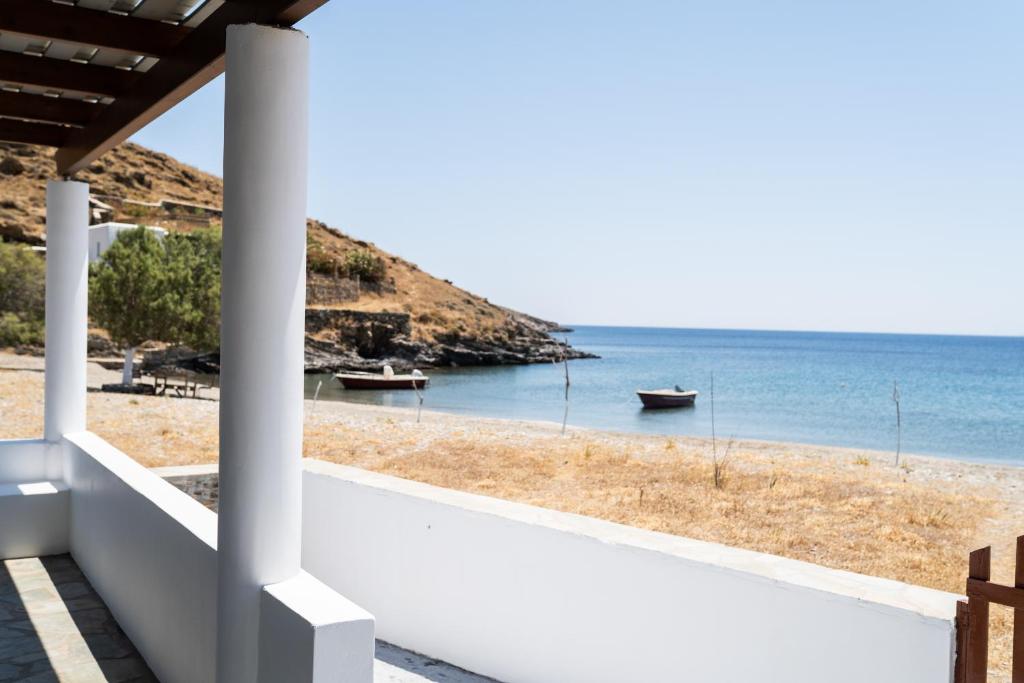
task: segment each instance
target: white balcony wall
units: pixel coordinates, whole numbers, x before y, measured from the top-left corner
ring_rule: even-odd
[[[69,491],[61,479],[50,479],[53,468],[60,469],[61,445],[49,443],[42,439],[23,439],[19,440],[0,440],[0,560],[68,552]]]
[[[949,683],[953,671],[955,595],[781,558],[632,528],[598,520],[438,488],[317,461],[306,461],[304,480],[303,568],[374,614],[379,638],[501,680],[519,683],[655,681],[720,682],[766,680],[794,683]]]
[[[94,434],[83,432],[65,436],[68,458],[64,469],[71,489],[70,546],[74,559],[158,678],[168,683],[211,683],[215,680],[217,563],[216,558],[216,515]]]
[[[165,683],[211,683],[216,680],[217,520],[214,513],[94,434],[84,431],[64,437],[67,459],[64,465],[70,491],[70,549],[75,560],[157,677]],[[367,682],[372,678],[374,619],[368,612],[302,571],[297,576],[261,589],[262,607],[257,619],[260,635],[258,683],[322,683],[338,681]]]
[[[51,469],[48,465],[48,452],[46,448],[47,442],[41,439],[6,439],[0,440],[0,484],[9,483],[21,483],[47,480]]]

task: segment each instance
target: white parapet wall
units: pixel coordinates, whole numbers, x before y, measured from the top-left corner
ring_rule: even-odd
[[[779,682],[794,683],[948,683],[953,675],[955,595],[777,557],[623,526],[598,520],[443,489],[319,461],[306,461],[304,480],[303,568],[374,614],[379,638],[506,682],[606,681]]]
[[[165,683],[212,683],[216,680],[217,586],[217,515],[93,433],[81,432],[65,436],[65,470],[70,496],[70,549],[75,560],[157,677]],[[324,683],[337,681],[371,683],[375,624],[370,614],[302,571],[293,578],[264,588],[258,620],[261,635],[259,683]]]
[[[42,481],[16,484],[0,484],[0,559],[32,557],[66,553],[69,547],[68,532],[69,495],[68,488],[60,482]]]
[[[62,446],[39,439],[0,440],[0,559],[6,559],[63,553],[68,551],[69,492],[59,475]]]
[[[51,468],[48,462],[50,458],[50,450],[46,441],[41,439],[6,439],[0,440],[0,484],[7,483],[21,483],[51,479]]]
[[[217,570],[216,549],[216,515],[94,434],[82,432],[65,437],[68,448],[65,472],[71,491],[70,547],[75,560],[114,616],[159,679],[168,683],[213,683],[215,679]]]

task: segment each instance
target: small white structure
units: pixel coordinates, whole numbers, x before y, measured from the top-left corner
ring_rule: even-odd
[[[111,222],[89,226],[89,263],[97,262],[104,252],[110,247],[121,232],[144,227],[159,239],[163,239],[168,233],[166,229],[150,226],[141,226],[136,224]]]

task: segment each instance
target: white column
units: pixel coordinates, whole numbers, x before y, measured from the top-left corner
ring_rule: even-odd
[[[300,569],[302,455],[308,100],[308,40],[300,31],[247,24],[227,28],[225,104],[220,426],[220,490],[218,532],[218,683],[251,683],[257,679],[260,592],[263,586],[292,578]]]
[[[88,183],[54,180],[47,183],[46,202],[46,242],[45,343],[44,438],[50,442],[58,442],[64,434],[85,430],[86,421],[86,367],[88,280]]]

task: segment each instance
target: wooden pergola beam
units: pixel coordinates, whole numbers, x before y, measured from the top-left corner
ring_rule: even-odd
[[[0,140],[29,144],[58,147],[65,143],[70,129],[57,125],[43,123],[29,122],[12,119],[0,118]]]
[[[6,116],[48,122],[84,126],[94,119],[98,113],[104,109],[106,105],[63,98],[53,98],[40,95],[6,92],[0,92],[0,116]]]
[[[142,19],[52,2],[48,0],[1,0],[0,5],[0,31],[7,31],[47,39],[52,39],[127,51],[133,54],[160,57],[168,55],[191,32],[188,28],[152,20]]]
[[[126,139],[173,106],[223,72],[226,28],[231,24],[259,23],[286,26],[307,15],[328,0],[228,0],[188,34],[165,58],[160,60],[140,78],[138,84],[108,107],[87,127],[73,132],[55,156],[59,175],[70,175],[80,170],[107,151]]]
[[[137,80],[141,74],[135,72],[97,65],[90,65],[44,57],[36,57],[10,52],[0,51],[0,73],[6,82],[43,87],[58,90],[72,90],[105,96],[116,97],[127,91]]]

